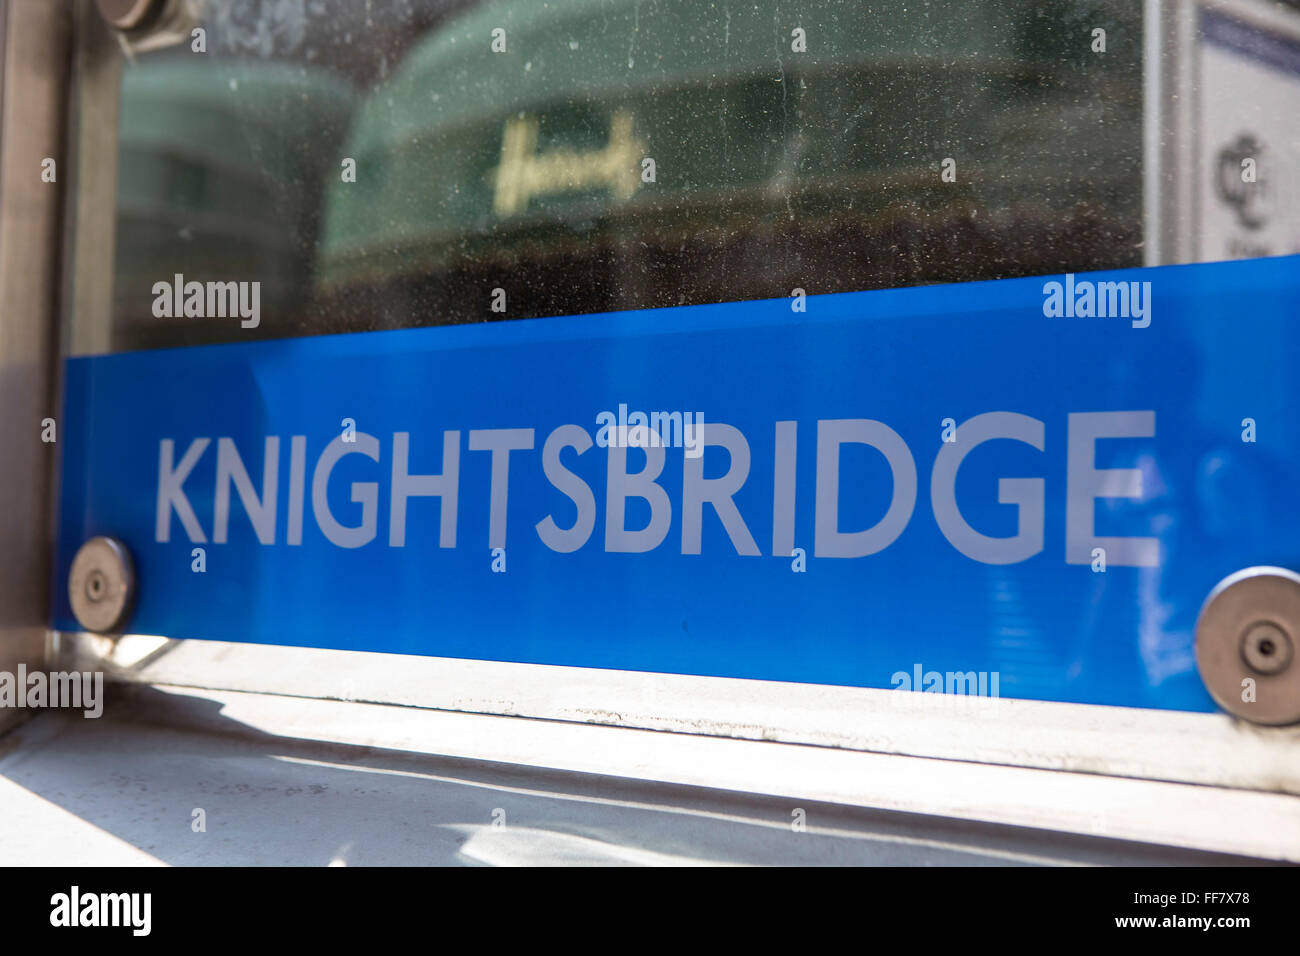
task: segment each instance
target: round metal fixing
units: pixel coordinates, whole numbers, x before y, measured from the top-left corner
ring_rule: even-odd
[[[121,541],[111,537],[97,536],[85,542],[74,557],[68,580],[69,597],[73,612],[83,628],[94,633],[118,633],[126,622],[135,599],[136,585],[134,567],[129,552]]]
[[[114,28],[121,31],[132,31],[146,28],[159,17],[167,5],[168,0],[96,0],[97,6],[102,17]]]
[[[1274,674],[1284,671],[1288,666],[1294,652],[1289,635],[1278,626],[1270,621],[1262,621],[1248,627],[1242,638],[1242,657],[1251,668],[1261,674]]]
[[[1227,712],[1257,724],[1276,725],[1300,723],[1300,664],[1297,660],[1297,642],[1300,638],[1300,575],[1287,569],[1272,567],[1249,567],[1227,577],[1214,588],[1201,609],[1196,628],[1196,659],[1201,678],[1214,700]]]

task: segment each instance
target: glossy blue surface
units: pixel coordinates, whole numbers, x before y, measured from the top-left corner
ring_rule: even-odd
[[[1192,635],[1199,606],[1217,580],[1249,564],[1300,567],[1300,392],[1292,379],[1300,357],[1300,257],[1089,274],[1073,280],[1151,282],[1148,328],[1125,319],[1044,315],[1046,277],[813,297],[799,314],[788,299],[121,354],[67,361],[54,624],[76,630],[63,584],[75,549],[92,534],[116,535],[134,552],[141,587],[131,632],[197,638],[881,687],[918,671],[996,673],[1001,696],[1192,710],[1214,709],[1195,672]],[[559,460],[591,489],[595,511],[591,538],[569,554],[550,549],[535,528],[549,514],[561,529],[574,524],[577,506],[544,475],[542,445],[557,427],[575,423],[595,438],[597,413],[628,409],[692,411],[742,432],[752,460],[733,502],[761,555],[741,555],[715,510],[704,504],[699,554],[683,553],[684,448],[668,448],[658,481],[673,512],[665,538],[646,553],[606,552],[608,449],[565,450]],[[814,530],[819,422],[845,418],[881,421],[904,441],[916,468],[916,504],[896,540],[866,557],[821,557]],[[954,497],[965,521],[988,538],[1016,536],[1022,508],[999,500],[999,478],[1042,478],[1043,548],[1015,563],[989,564],[959,552],[936,521],[930,491],[945,418],[959,423],[986,412],[1013,412],[1042,422],[1043,449],[1001,438],[971,447],[957,474]],[[1141,497],[1101,497],[1088,505],[1097,536],[1156,539],[1157,564],[1145,567],[1067,562],[1067,495],[1088,493],[1067,463],[1072,413],[1139,412],[1153,415],[1155,437],[1099,439],[1089,467],[1139,471]],[[389,544],[394,432],[409,432],[411,474],[441,472],[444,429],[460,431],[456,547],[440,547],[439,498],[408,498],[404,546]],[[228,542],[213,542],[218,438],[229,437],[260,496],[266,436],[279,436],[274,544],[260,543],[237,489],[230,489]],[[353,483],[375,483],[375,539],[356,548],[328,541],[312,507],[316,461],[348,417],[377,442],[379,460],[347,453],[328,476],[328,508],[341,525],[361,523]],[[895,488],[885,458],[866,444],[844,444],[839,464],[839,530],[862,531],[884,517]],[[492,454],[469,448],[470,429],[535,429],[533,449],[509,454],[505,573],[493,572],[489,525]],[[773,552],[776,422],[797,421],[793,545],[806,551],[806,572]],[[172,439],[177,462],[196,438],[211,439],[182,488],[206,540],[191,541],[175,508],[165,507],[168,542],[157,541],[161,441]],[[306,436],[302,544],[289,544],[291,436]],[[718,478],[731,466],[726,449],[704,449],[704,478]],[[642,529],[652,516],[648,501],[627,498],[626,528]],[[645,452],[626,449],[628,471],[641,469]],[[192,571],[192,548],[202,546],[207,571]],[[1255,442],[1242,441],[1246,418],[1255,421]]]

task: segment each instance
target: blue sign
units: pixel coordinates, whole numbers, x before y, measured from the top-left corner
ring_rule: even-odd
[[[1300,256],[476,325],[303,338],[80,358],[67,361],[57,582],[65,582],[75,550],[92,535],[117,536],[134,554],[140,590],[130,632],[206,639],[918,690],[955,675],[1000,696],[1205,711],[1213,708],[1196,672],[1192,641],[1198,608],[1219,579],[1250,564],[1300,567],[1300,398],[1293,377],[1300,360]],[[55,626],[78,630],[61,583],[55,598]]]

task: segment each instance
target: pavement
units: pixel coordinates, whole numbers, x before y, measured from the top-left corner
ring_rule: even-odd
[[[1254,862],[1249,856],[989,820],[1034,800],[1111,807],[1109,822],[1157,803],[1165,817],[1223,812],[1264,814],[1263,825],[1295,825],[1295,797],[1071,773],[981,765],[784,743],[252,693],[115,685],[100,719],[85,719],[76,711],[44,711],[0,739],[0,865],[961,865],[1229,864]],[[953,813],[920,813],[902,808],[932,790],[947,792]]]

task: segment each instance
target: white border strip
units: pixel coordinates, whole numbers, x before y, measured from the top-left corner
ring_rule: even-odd
[[[1205,714],[778,682],[199,641],[174,642],[163,638],[125,637],[116,643],[86,635],[63,635],[60,641],[62,667],[106,666],[119,680],[184,687],[390,704],[455,712],[523,717],[754,740],[768,740],[854,750],[1300,794],[1300,727],[1263,729],[1221,714]]]

